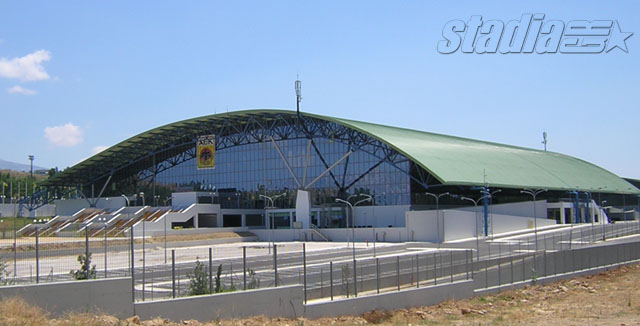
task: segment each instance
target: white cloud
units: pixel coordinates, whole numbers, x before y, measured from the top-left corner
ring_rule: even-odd
[[[47,127],[44,129],[45,137],[50,143],[56,146],[65,147],[70,147],[75,146],[83,142],[83,132],[81,128],[72,124],[73,123],[67,123],[67,124],[60,126]]]
[[[109,146],[106,146],[100,145],[92,148],[92,154],[94,155],[99,153],[109,148]]]
[[[29,81],[46,80],[50,78],[50,77],[42,65],[43,62],[51,60],[50,52],[45,50],[40,50],[24,56],[12,59],[0,58],[0,77],[12,79],[18,79],[22,81]]]
[[[7,92],[11,94],[34,95],[38,93],[37,92],[33,90],[24,88],[18,85],[12,87],[7,89]]]

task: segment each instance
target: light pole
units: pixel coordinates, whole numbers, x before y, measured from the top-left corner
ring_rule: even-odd
[[[431,196],[435,199],[436,203],[436,211],[437,231],[437,235],[438,239],[437,240],[438,244],[438,248],[440,248],[441,239],[440,236],[440,232],[439,205],[439,201],[440,197],[451,194],[448,192],[443,193],[437,195],[433,193],[425,192],[426,195]]]
[[[476,240],[476,244],[477,254],[476,261],[479,261],[480,252],[479,249],[479,238],[478,223],[478,219],[477,204],[482,200],[486,198],[490,198],[492,196],[490,195],[485,195],[475,200],[474,199],[467,197],[461,196],[460,199],[463,200],[471,201],[474,205],[475,206],[474,210],[475,216],[475,226]]]
[[[274,209],[275,207],[275,199],[276,199],[283,196],[287,194],[286,192],[277,195],[271,196],[269,196],[260,194],[258,198],[262,198],[271,203],[268,205],[264,206],[266,215],[269,219],[269,224],[271,224],[270,240],[271,244],[271,246],[269,246],[269,254],[271,250],[271,248],[274,244],[273,236],[275,224],[274,223],[273,216],[271,216],[268,212],[269,209]]]
[[[521,193],[530,195],[533,199],[533,204],[534,230],[535,244],[536,252],[538,249],[537,226],[536,204],[536,196],[540,194],[547,191],[547,189],[539,189],[535,190],[529,189],[524,189],[519,192]]]
[[[30,179],[32,186],[33,184],[33,167],[34,155],[28,155],[28,159],[30,160]],[[25,184],[25,198],[28,194],[28,187],[27,189]],[[30,203],[33,204],[33,195],[30,199]],[[32,191],[32,196],[33,194],[33,189]]]
[[[340,199],[341,198],[336,198],[336,202],[339,202],[347,204],[351,209],[351,218],[352,242],[352,246],[353,258],[355,261],[355,233],[354,224],[355,220],[354,211],[354,207],[361,203],[372,200],[372,199],[371,195],[369,197],[356,202],[355,204],[351,204],[349,201]],[[354,196],[354,195],[347,197],[349,198]],[[350,219],[347,219],[347,223],[348,221]]]
[[[386,194],[386,192],[376,195],[370,196],[372,195],[364,194],[360,194],[363,196],[369,198],[370,201],[372,205],[371,204],[372,210],[372,217],[374,221],[373,224],[373,241],[374,257],[376,257],[376,248],[377,236],[375,228],[376,228],[377,220],[375,214],[375,198]]]

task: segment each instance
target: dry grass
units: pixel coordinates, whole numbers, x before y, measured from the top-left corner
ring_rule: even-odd
[[[67,326],[75,325],[104,326],[128,325],[163,326],[191,325],[195,326],[232,325],[254,326],[263,325],[275,326],[360,325],[365,324],[388,325],[458,325],[462,326],[493,325],[598,325],[606,326],[621,325],[640,325],[640,264],[617,269],[596,275],[567,280],[543,286],[538,285],[488,296],[446,302],[433,306],[387,311],[372,311],[360,316],[348,316],[310,320],[302,318],[295,319],[258,317],[243,319],[233,319],[203,323],[196,321],[186,321],[174,322],[159,318],[151,320],[141,321],[136,317],[120,320],[112,316],[95,314],[70,314],[58,319],[52,319],[40,309],[29,305],[18,298],[6,299],[0,302],[0,325],[22,325],[27,326],[44,325]]]

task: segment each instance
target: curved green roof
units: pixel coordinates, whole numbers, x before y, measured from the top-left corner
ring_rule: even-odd
[[[432,133],[305,113],[301,113],[305,116],[337,123],[369,135],[387,144],[406,156],[430,173],[442,183],[448,185],[483,185],[486,177],[486,182],[493,187],[522,188],[544,188],[552,190],[574,190],[600,192],[640,194],[639,190],[629,183],[611,172],[588,162],[562,154]],[[276,114],[286,114],[295,115],[296,111],[276,110],[248,110],[217,114],[181,121],[156,128],[130,138],[68,169],[48,180],[46,184],[60,184],[81,178],[90,169],[96,170],[115,169],[123,164],[129,164],[136,159],[135,154],[129,154],[133,147],[138,157],[152,150],[152,146],[168,146],[167,139],[174,141],[187,131],[193,133],[195,128],[205,122],[231,118],[242,120],[253,115]],[[171,133],[173,137],[161,137]]]

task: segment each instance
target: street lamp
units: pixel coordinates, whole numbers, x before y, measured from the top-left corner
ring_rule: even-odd
[[[377,240],[376,227],[377,221],[375,213],[375,199],[378,197],[386,194],[386,192],[376,195],[372,196],[367,194],[361,194],[361,195],[370,199],[372,209],[373,227],[373,232],[374,236],[373,237],[373,241],[374,257],[376,257],[376,244]]]
[[[369,197],[356,202],[355,204],[351,204],[349,201],[338,198],[335,199],[336,202],[339,202],[347,204],[351,209],[351,217],[352,241],[352,245],[353,257],[355,261],[355,233],[354,224],[355,220],[354,215],[354,207],[361,203],[372,200],[372,199],[371,195]],[[353,197],[353,195],[348,197],[348,198]],[[349,221],[348,217],[347,219],[347,223]],[[347,234],[348,236],[348,231]],[[349,242],[348,240],[347,243]]]
[[[475,214],[475,226],[476,240],[476,244],[477,254],[476,261],[479,261],[480,252],[479,249],[479,238],[478,223],[478,219],[477,204],[482,200],[486,198],[490,198],[491,197],[490,193],[489,195],[485,195],[475,200],[471,198],[462,196],[458,198],[462,199],[460,200],[465,200],[470,201],[474,204],[475,208],[474,210]]]
[[[524,189],[519,192],[521,193],[530,195],[533,199],[534,227],[535,244],[536,252],[538,249],[537,226],[536,204],[536,196],[540,194],[547,191],[547,189],[540,189],[534,190],[528,189]]]
[[[262,198],[271,203],[268,205],[264,206],[266,215],[269,219],[271,232],[270,233],[271,242],[270,240],[272,247],[274,244],[273,235],[275,226],[273,216],[270,216],[268,212],[269,209],[274,209],[275,207],[274,203],[277,198],[284,196],[288,193],[285,192],[277,195],[271,196],[270,196],[259,194],[259,198]],[[269,246],[269,254],[271,250],[271,246]]]
[[[433,193],[425,192],[426,195],[431,196],[435,199],[436,203],[436,211],[437,231],[437,235],[438,239],[437,240],[438,244],[438,248],[440,248],[440,245],[441,241],[440,236],[439,209],[439,201],[440,197],[451,194],[448,192],[443,193],[437,195]]]

